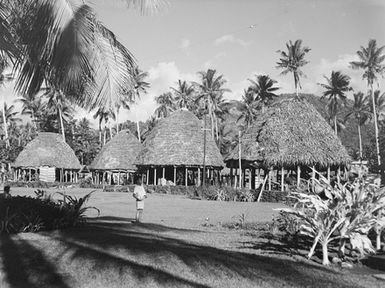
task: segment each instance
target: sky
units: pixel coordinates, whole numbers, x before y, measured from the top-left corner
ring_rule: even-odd
[[[125,0],[89,0],[85,2],[94,8],[99,18],[134,55],[140,68],[149,73],[148,82],[152,85],[149,90],[130,111],[122,111],[119,120],[145,120],[152,115],[156,107],[154,97],[168,91],[179,80],[198,81],[197,71],[215,69],[227,79],[226,87],[232,91],[225,94],[226,99],[241,99],[243,90],[249,86],[249,80],[259,74],[267,74],[277,81],[281,93],[294,93],[294,82],[291,75],[280,75],[280,70],[276,69],[276,62],[280,59],[277,50],[284,50],[286,42],[302,39],[303,45],[312,49],[307,56],[309,63],[303,68],[306,78],[302,79],[302,92],[321,95],[323,89],[317,83],[325,82],[324,76],[330,76],[332,70],[344,72],[351,77],[351,85],[355,91],[366,91],[366,85],[362,78],[362,71],[350,70],[349,61],[357,60],[356,51],[362,46],[367,46],[369,39],[376,39],[379,46],[385,45],[385,1],[379,0],[168,0],[168,4],[158,13],[151,15],[142,15],[137,11],[128,9]],[[93,121],[92,114],[79,110],[76,117],[86,117]],[[6,98],[13,99],[11,83],[5,90]],[[381,79],[378,87],[385,92],[385,81]]]

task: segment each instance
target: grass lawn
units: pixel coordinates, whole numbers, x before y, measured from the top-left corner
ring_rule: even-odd
[[[131,194],[96,191],[88,204],[97,207],[102,211],[99,219],[91,219],[86,227],[34,234],[30,233],[9,236],[3,234],[0,239],[0,287],[384,287],[385,283],[371,276],[375,271],[361,269],[360,271],[342,270],[336,267],[326,268],[312,261],[308,261],[303,257],[258,236],[258,231],[231,230],[224,228],[221,223],[236,222],[236,217],[244,213],[246,222],[265,222],[271,220],[273,213],[272,208],[281,207],[281,204],[225,202],[192,200],[179,196],[150,194],[145,204],[144,224],[129,223],[135,213],[135,203]],[[11,194],[33,195],[33,189],[13,188]],[[86,194],[90,189],[67,189],[66,193],[81,196]]]

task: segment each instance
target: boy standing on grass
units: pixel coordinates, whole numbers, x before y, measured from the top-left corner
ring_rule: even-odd
[[[137,183],[137,184],[134,189],[133,196],[136,200],[136,218],[134,222],[142,222],[143,213],[144,207],[144,199],[147,198],[146,192],[143,186],[142,187],[142,182],[141,178],[138,178]]]

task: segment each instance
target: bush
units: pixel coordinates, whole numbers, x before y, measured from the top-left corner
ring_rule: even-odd
[[[43,230],[51,230],[77,226],[85,222],[85,211],[90,208],[98,210],[93,207],[84,207],[85,202],[89,200],[92,192],[83,197],[78,199],[68,195],[61,194],[64,199],[55,201],[42,190],[36,190],[36,197],[17,196],[8,198],[0,198],[0,233],[37,232]]]
[[[310,188],[306,191],[300,191],[296,193],[292,193],[291,197],[296,201],[294,208],[286,209],[281,209],[284,217],[295,217],[299,223],[299,231],[301,234],[311,238],[313,243],[308,255],[308,259],[312,257],[318,244],[322,245],[323,265],[329,265],[328,253],[329,246],[338,243],[339,257],[345,258],[345,245],[350,244],[351,248],[358,251],[361,255],[374,252],[373,246],[368,236],[370,229],[376,229],[379,239],[385,223],[385,217],[382,213],[385,207],[385,189],[379,190],[366,183],[361,179],[356,179],[353,183],[337,184],[333,186],[328,183],[327,179],[320,175],[320,180],[315,180],[317,185],[322,188],[322,193],[318,194]]]

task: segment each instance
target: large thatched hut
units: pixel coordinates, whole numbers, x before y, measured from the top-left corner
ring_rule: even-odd
[[[256,167],[258,173],[257,178],[261,180],[259,173],[261,168],[268,177],[270,188],[272,169],[277,172],[276,181],[283,191],[285,180],[285,173],[295,172],[298,186],[301,177],[314,176],[312,168],[327,172],[327,176],[330,180],[330,170],[339,171],[339,167],[344,166],[350,162],[350,157],[338,137],[329,125],[313,106],[304,99],[286,98],[275,103],[257,118],[240,138],[241,145],[238,144],[226,159],[226,164],[232,175],[233,169],[238,170],[238,179],[240,174],[244,176],[247,168],[250,187],[254,189]],[[243,177],[244,185],[246,177]],[[241,170],[237,169],[241,165]]]
[[[54,133],[44,132],[46,133],[39,133],[37,137],[27,144],[25,148],[20,153],[12,166],[13,167],[16,179],[28,181],[37,180],[48,182],[53,182],[57,181],[64,182],[77,182],[78,178],[78,172],[81,167],[79,161],[74,152],[69,145],[65,143],[61,135]]]
[[[146,183],[157,185],[166,183],[180,185],[199,185],[203,180],[203,169],[205,165],[206,178],[211,184],[219,179],[219,172],[224,166],[223,160],[219,150],[211,136],[210,132],[204,133],[202,122],[192,113],[184,109],[182,109],[174,112],[166,118],[160,120],[155,127],[144,143],[144,147],[138,156],[136,162],[139,169],[146,177]]]
[[[94,184],[98,184],[103,183],[114,184],[133,183],[133,174],[136,172],[137,168],[134,163],[134,161],[142,148],[142,145],[138,139],[128,130],[122,130],[109,141],[101,150],[89,167],[90,171],[92,171]]]

